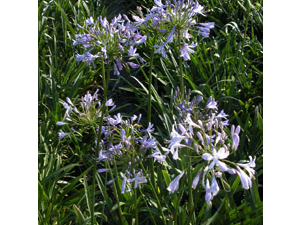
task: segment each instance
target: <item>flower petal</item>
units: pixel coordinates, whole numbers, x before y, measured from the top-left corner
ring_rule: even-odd
[[[228,169],[225,163],[218,160],[217,160],[216,164],[217,164],[221,171],[226,172]]]
[[[210,154],[208,153],[204,153],[202,156],[203,159],[207,161],[211,161],[214,157]]]

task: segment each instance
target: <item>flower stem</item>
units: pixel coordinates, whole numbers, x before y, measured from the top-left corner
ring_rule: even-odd
[[[183,101],[184,95],[184,87],[183,74],[182,61],[182,57],[179,56],[179,62],[180,78],[180,90],[182,95],[181,97]],[[182,48],[181,47],[181,40],[180,29],[178,29],[178,35],[177,39],[178,43],[177,42],[178,46],[178,49]]]
[[[104,98],[102,105],[102,109],[101,113],[100,122],[98,130],[98,135],[96,132],[97,140],[97,141],[95,153],[96,159],[94,159],[94,165],[92,183],[92,197],[91,216],[91,225],[94,225],[94,218],[95,220],[94,214],[95,196],[95,180],[96,174],[97,162],[96,161],[99,156],[98,157],[100,139],[101,137],[101,133],[105,108],[104,105],[106,101]],[[102,59],[102,72],[103,84],[104,92],[107,88],[106,89],[105,75],[105,68],[104,59]]]
[[[156,44],[157,34],[155,30],[155,34],[152,48],[151,52],[150,61],[149,75],[148,90],[148,108],[147,119],[147,123],[148,125],[150,121],[151,123],[151,103],[152,91],[151,86],[152,88],[152,70],[153,66],[154,50],[155,50],[153,46]]]
[[[94,225],[95,220],[94,213],[95,197],[95,184],[96,170],[97,164],[95,159],[94,164],[93,172],[92,183],[92,194],[91,203],[92,201],[91,206],[91,225]]]
[[[188,160],[188,167],[187,171],[188,181],[189,200],[189,215],[190,215],[188,220],[192,219],[193,223],[191,224],[195,224],[196,220],[195,213],[193,209],[194,207],[193,197],[192,188],[192,181],[191,164],[191,152],[192,151],[188,150],[188,156],[187,154]]]
[[[101,221],[100,225],[102,225],[104,217],[104,215],[103,217],[104,213],[105,205],[106,201],[103,201],[102,212],[101,217],[102,215],[101,220]],[[107,173],[105,173],[105,188],[107,185]]]
[[[134,191],[135,201],[135,225],[138,225],[139,224],[138,219],[138,212],[137,197],[137,192],[135,187]]]
[[[107,77],[106,77],[104,81],[103,79],[103,84],[106,81],[105,85],[104,94],[103,106],[105,110],[104,111],[105,116],[108,112],[107,110],[107,106],[105,106],[105,104],[107,101],[107,95],[109,86],[110,76],[110,70],[112,59],[109,59],[109,62],[107,72]],[[102,77],[105,77],[105,73],[104,76]]]
[[[124,225],[124,220],[125,218],[123,217],[123,213],[121,208],[120,205],[119,195],[117,190],[117,186],[119,184],[118,181],[118,177],[116,171],[117,167],[116,169],[115,159],[113,159],[114,166],[114,170],[116,178],[116,179],[113,183],[113,188],[115,195],[118,206],[118,210],[120,218],[121,224]],[[110,172],[111,179],[115,179],[114,178],[112,170],[108,171]],[[109,163],[108,164],[109,166]],[[117,182],[117,185],[116,184]]]

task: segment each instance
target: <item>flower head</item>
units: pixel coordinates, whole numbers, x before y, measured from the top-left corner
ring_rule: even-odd
[[[208,169],[212,169],[215,165],[217,165],[221,171],[225,172],[228,169],[225,163],[219,160],[227,158],[229,154],[229,152],[224,149],[226,148],[220,148],[218,152],[217,152],[215,148],[212,150],[212,154],[208,153],[204,153],[202,156],[203,159],[207,161],[212,161],[208,168]]]
[[[147,183],[146,177],[141,174],[143,173],[139,172],[134,174],[134,178],[130,179],[127,180],[130,182],[134,182],[134,188],[136,189],[139,184],[140,186],[140,183]]]

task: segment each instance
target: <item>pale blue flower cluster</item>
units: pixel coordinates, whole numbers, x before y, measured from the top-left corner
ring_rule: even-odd
[[[198,171],[192,182],[192,187],[196,188],[200,180],[200,176],[202,173],[202,185],[206,192],[205,200],[208,203],[217,195],[220,189],[218,183],[217,178],[222,178],[223,173],[236,174],[240,177],[243,188],[248,189],[252,186],[252,178],[255,173],[254,169],[255,165],[255,158],[250,157],[250,163],[244,164],[231,162],[230,165],[236,165],[232,167],[228,165],[228,157],[231,152],[237,151],[239,145],[240,137],[239,139],[240,126],[231,126],[231,133],[228,128],[228,115],[224,111],[218,112],[218,104],[212,97],[208,98],[207,102],[201,106],[200,103],[203,99],[202,97],[198,98],[194,97],[192,101],[189,101],[191,92],[188,95],[182,102],[177,102],[177,107],[180,117],[180,124],[174,125],[171,133],[168,148],[164,148],[168,155],[169,151],[173,156],[173,160],[180,160],[180,158],[186,156],[186,151],[191,151],[194,160],[193,165],[207,160],[207,165],[203,171],[203,167]],[[186,170],[183,170],[170,184],[167,189],[172,193],[176,191],[179,187],[179,181],[183,176]],[[247,170],[247,174],[243,169]]]
[[[143,128],[143,126],[139,124],[142,116],[141,113],[138,117],[136,114],[129,118],[125,118],[122,114],[118,113],[115,115],[108,115],[103,118],[103,124],[100,130],[99,125],[103,105],[98,98],[98,89],[92,96],[89,92],[84,96],[82,97],[77,108],[69,98],[66,99],[66,103],[63,104],[66,110],[66,122],[62,121],[57,122],[57,125],[61,126],[65,125],[75,127],[79,129],[87,129],[90,127],[97,132],[94,134],[95,140],[95,145],[94,149],[100,149],[97,160],[104,167],[106,160],[109,164],[113,164],[114,160],[118,162],[118,171],[122,179],[122,193],[129,191],[131,189],[126,188],[131,182],[136,189],[140,184],[147,182],[147,175],[142,172],[140,164],[151,158],[159,162],[164,162],[166,156],[161,154],[158,148],[158,141],[151,135],[154,131],[153,124],[149,123],[147,128]],[[110,113],[116,106],[110,98],[104,105],[110,107]],[[71,133],[70,132],[66,133],[61,130],[58,134],[60,140]],[[102,168],[97,171],[100,173],[109,172],[111,168]],[[100,131],[101,133],[101,140],[97,140]],[[107,182],[110,184],[114,182],[115,178]],[[73,127],[71,131],[75,131]],[[84,135],[82,131],[80,135]],[[98,148],[97,147],[97,143],[99,144]]]
[[[132,58],[136,58],[143,62],[145,60],[136,52],[137,48],[135,46],[146,42],[147,36],[141,36],[134,24],[132,24],[126,15],[119,15],[108,22],[107,18],[100,16],[95,22],[92,17],[86,20],[83,27],[79,25],[78,26],[83,33],[75,35],[75,39],[73,42],[73,46],[82,45],[85,52],[82,54],[76,53],[76,62],[84,61],[89,64],[94,64],[95,59],[99,57],[104,59],[106,63],[113,62],[114,75],[119,75],[121,70],[128,65],[132,68],[139,68],[138,64],[128,61]]]
[[[192,36],[189,32],[195,32],[204,37],[209,37],[210,29],[214,28],[214,22],[204,23],[197,23],[196,19],[199,14],[205,16],[204,12],[204,8],[197,1],[187,0],[189,1],[180,0],[176,0],[172,1],[166,0],[164,4],[161,0],[155,0],[155,5],[149,10],[148,8],[148,13],[144,16],[142,12],[138,10],[140,16],[133,15],[133,19],[135,20],[134,25],[139,26],[144,25],[152,28],[158,32],[162,35],[167,34],[166,39],[161,45],[154,45],[154,47],[158,49],[154,52],[160,54],[165,58],[167,54],[166,46],[173,42],[179,36],[182,41],[180,51],[180,56],[185,60],[189,60],[191,59],[189,54],[194,52],[193,48],[198,45],[194,43],[189,44],[190,40]]]

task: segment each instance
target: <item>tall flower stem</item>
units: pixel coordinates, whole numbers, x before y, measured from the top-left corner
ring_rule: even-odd
[[[137,197],[137,192],[135,187],[134,191],[135,201],[135,225],[138,225],[139,224],[138,219],[138,212]]]
[[[191,163],[191,151],[187,149],[188,153],[187,157],[188,159],[188,166],[187,170],[188,182],[189,200],[189,213],[190,215],[188,220],[192,219],[192,224],[195,224],[196,220],[194,209],[193,195],[192,190],[192,180]]]
[[[152,72],[153,64],[154,52],[155,50],[153,46],[156,44],[157,34],[156,30],[155,33],[152,47],[150,59],[149,77],[148,88],[148,108],[147,119],[147,123],[148,125],[150,121],[151,123],[151,103],[152,91],[151,86],[152,88]]]
[[[119,217],[120,215],[120,220],[122,225],[127,224],[123,215],[123,214],[122,210],[120,206],[119,193],[117,189],[117,185],[119,185],[118,178],[117,174],[118,175],[116,170],[117,170],[115,162],[115,159],[113,159],[114,169],[115,177],[116,177],[114,182],[113,183],[113,188],[115,195],[118,207]],[[112,170],[109,170],[112,181],[114,178],[114,176]],[[109,167],[109,163],[107,163]]]
[[[110,76],[110,69],[112,61],[112,59],[109,59],[108,67],[107,72],[107,77],[103,80],[104,92],[104,101],[103,99],[104,104],[107,102],[107,95],[109,86]],[[109,113],[107,111],[107,106],[104,105],[104,115],[105,114]],[[103,77],[105,77],[105,74],[103,74]],[[104,85],[105,82],[105,87]]]
[[[105,205],[106,201],[103,201],[102,209],[102,213],[101,216],[102,216],[100,225],[104,224],[103,223],[103,221],[104,215],[103,217],[104,213]],[[107,185],[107,173],[105,173],[105,188]]]
[[[105,65],[103,57],[102,59],[102,63],[101,61],[102,67],[102,80],[103,84],[104,96],[103,102],[106,102],[107,101],[106,97],[105,92],[107,88],[106,87],[106,82],[105,69]]]
[[[95,196],[95,181],[96,175],[97,163],[96,161],[99,156],[98,157],[99,151],[99,145],[101,137],[101,133],[103,121],[105,110],[105,104],[107,100],[104,96],[104,99],[102,103],[102,109],[101,113],[100,122],[98,129],[98,133],[96,133],[97,137],[97,141],[95,153],[96,159],[94,159],[94,165],[92,183],[92,198],[91,217],[91,225],[94,225],[95,219],[94,214]],[[102,74],[104,93],[107,88],[106,89],[105,72],[105,68],[104,59],[102,59]],[[108,72],[110,69],[111,68],[108,68]]]
[[[180,74],[180,90],[182,95],[181,97],[183,101],[184,95],[184,87],[183,72],[182,61],[182,57],[179,56],[179,68],[180,72],[179,70]],[[177,33],[178,35],[177,39],[178,49],[182,48],[181,47],[181,34],[180,34],[181,32],[179,28]]]

